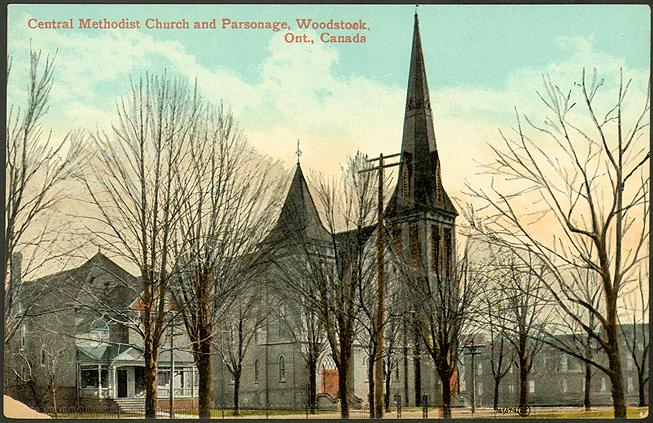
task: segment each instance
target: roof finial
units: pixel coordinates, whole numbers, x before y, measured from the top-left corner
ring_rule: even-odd
[[[415,7],[415,13],[414,15],[416,19],[418,16],[418,10],[419,4],[416,4]]]
[[[295,153],[297,156],[297,163],[299,166],[300,162],[300,157],[303,153],[300,149],[300,141],[298,138],[297,143],[297,149]]]

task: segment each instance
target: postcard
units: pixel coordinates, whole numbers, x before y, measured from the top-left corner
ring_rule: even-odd
[[[11,418],[417,418],[642,418],[648,416],[649,338],[650,106],[650,9],[644,5],[420,5],[10,4],[7,25],[7,100],[5,145],[4,340],[4,416]]]

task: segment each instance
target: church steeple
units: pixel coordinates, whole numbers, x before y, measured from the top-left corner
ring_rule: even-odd
[[[433,125],[428,86],[419,28],[419,18],[415,12],[411,57],[409,72],[401,151],[402,157],[402,163],[399,169],[398,183],[388,205],[387,212],[388,218],[404,213],[427,211],[435,212],[440,211],[453,216],[457,215],[455,208],[442,186],[440,172],[440,164]]]
[[[320,219],[317,209],[310,193],[302,170],[299,161],[298,161],[286,198],[279,217],[275,226],[267,237],[267,242],[277,242],[300,236],[306,239],[321,240],[330,240],[329,233],[324,227]]]

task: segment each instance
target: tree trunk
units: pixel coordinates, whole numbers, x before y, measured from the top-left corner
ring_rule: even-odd
[[[368,370],[367,368],[368,376],[368,395],[369,415],[370,419],[375,417],[375,396],[374,373],[374,358],[373,360],[374,355],[373,354],[369,356],[368,365]]]
[[[520,365],[520,382],[519,405],[520,410],[528,406],[528,378],[527,365],[525,357],[521,356],[519,359]]]
[[[494,388],[493,405],[493,409],[496,410],[498,409],[499,401],[499,391],[501,378],[495,378],[494,383]]]
[[[146,391],[145,400],[145,418],[156,418],[157,406],[157,386],[156,382],[157,368],[157,363],[155,358],[152,353],[152,341],[145,339],[145,346],[144,356],[145,362],[145,393]],[[172,386],[172,375],[171,377],[171,388]]]
[[[415,399],[415,404],[418,408],[421,404],[422,397],[421,388],[421,371],[420,354],[421,356],[420,347],[420,340],[416,331],[415,335],[414,358],[413,356],[414,364],[414,370],[415,374],[414,377]]]
[[[51,390],[51,392],[53,400],[53,410],[56,416],[57,412],[57,403],[56,388],[55,388]]]
[[[338,377],[339,387],[339,398],[341,402],[341,418],[349,418],[349,397],[348,392],[349,388],[348,383],[348,362],[343,362],[339,369]]]
[[[639,399],[638,404],[639,408],[647,405],[645,395],[646,391],[645,387],[646,385],[646,381],[644,380],[644,376],[643,371],[639,371],[638,374]]]
[[[239,394],[240,384],[241,370],[237,368],[234,377],[234,385],[233,402],[234,400],[233,406],[234,404],[233,415],[238,417],[239,413]]]
[[[211,356],[211,339],[202,338],[200,341],[200,356],[197,365],[199,380],[198,405],[199,418],[210,418],[212,403],[212,379]]]
[[[590,395],[591,389],[591,379],[592,377],[591,372],[591,368],[590,364],[586,363],[585,366],[585,378],[584,401],[584,410],[591,410],[591,399]]]
[[[308,404],[311,414],[316,414],[317,406],[317,383],[316,379],[317,365],[317,359],[311,356],[308,361],[309,380],[308,399]]]
[[[451,419],[451,385],[450,387],[451,374],[447,371],[443,371],[439,374],[442,387],[442,400],[443,414],[443,418],[447,419]]]
[[[609,323],[606,327],[608,342],[611,348],[608,352],[609,367],[611,371],[609,375],[612,386],[611,390],[612,394],[614,413],[614,418],[626,418],[626,407],[623,383],[623,376],[619,349],[618,328],[616,322],[616,309],[608,308]]]
[[[391,372],[388,368],[388,372],[386,373],[385,384],[385,408],[386,412],[390,412],[390,394],[391,376]]]

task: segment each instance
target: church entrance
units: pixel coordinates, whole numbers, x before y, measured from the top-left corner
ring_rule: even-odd
[[[322,384],[320,393],[326,393],[330,395],[335,398],[339,397],[338,396],[338,369],[328,369],[322,368],[321,376]]]
[[[320,367],[320,393],[324,393],[336,398],[338,397],[339,388],[338,379],[338,371],[333,360],[330,356],[325,356]]]

